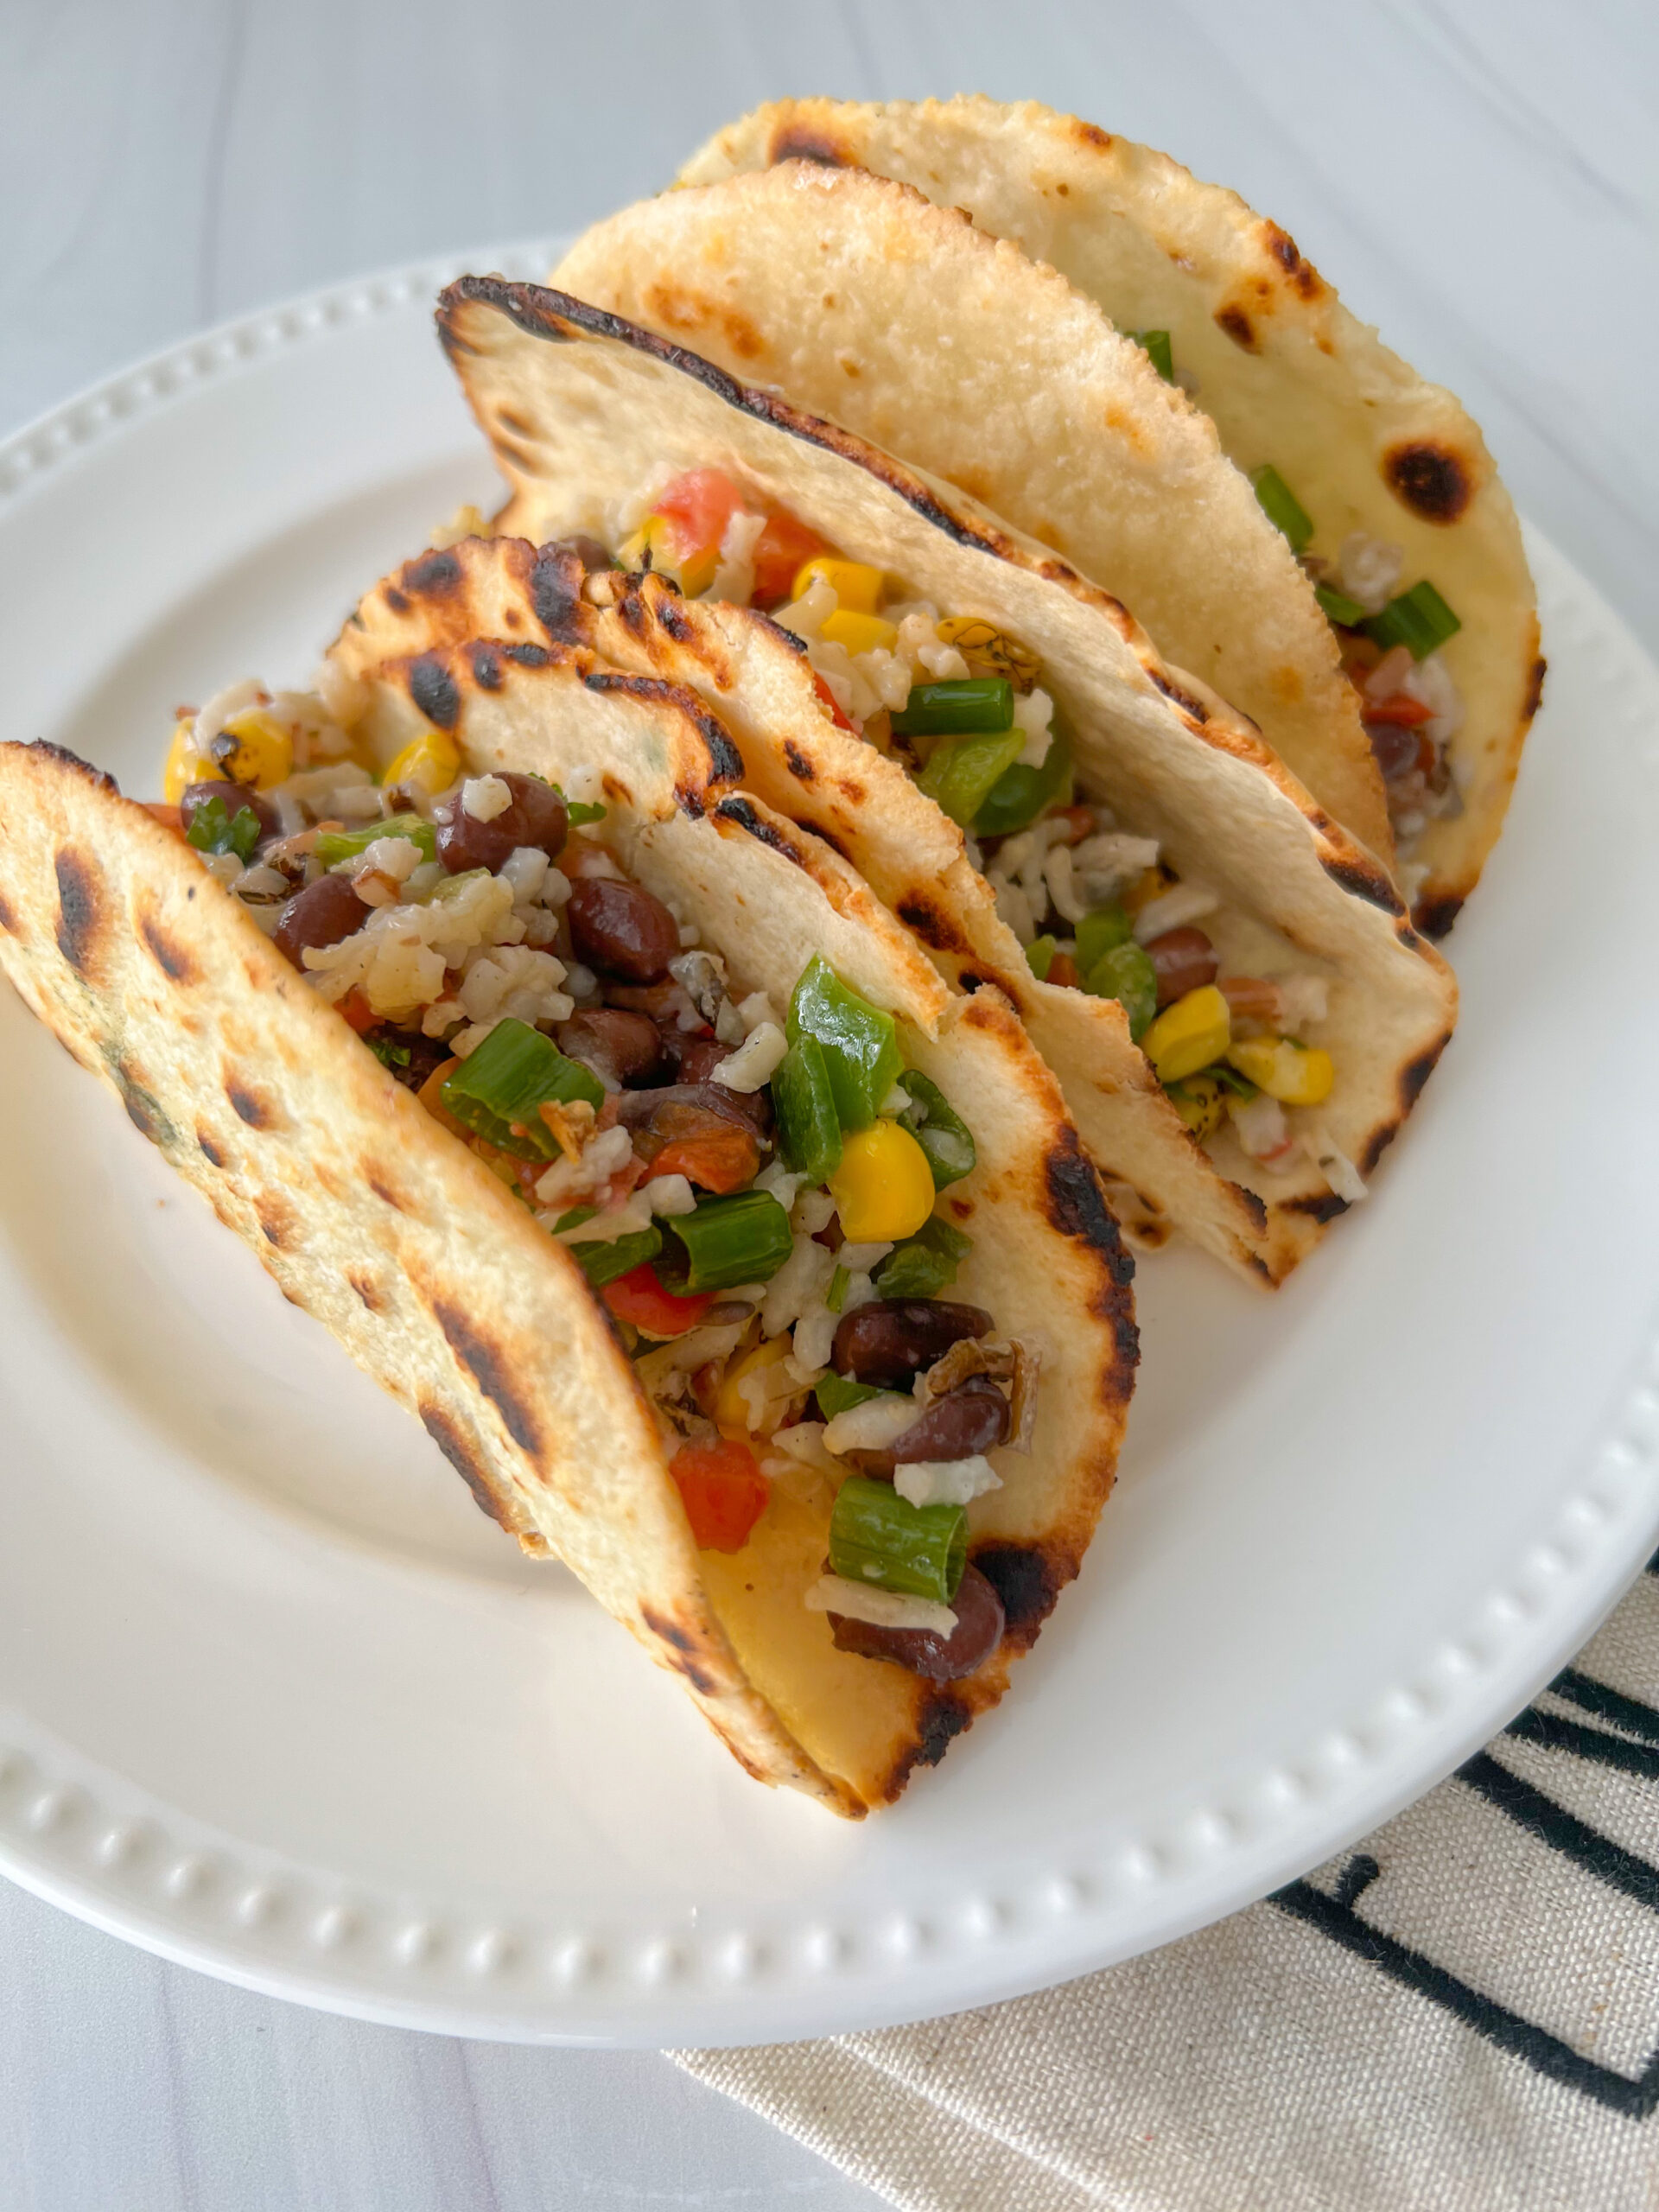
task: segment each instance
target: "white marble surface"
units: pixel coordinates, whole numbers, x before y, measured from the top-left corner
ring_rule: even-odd
[[[658,186],[709,128],[760,99],[805,88],[861,98],[975,89],[1043,99],[1165,147],[1268,210],[1409,358],[1460,391],[1483,423],[1517,499],[1659,647],[1659,18],[1649,0],[1482,0],[1160,4],[835,0],[810,12],[749,0],[612,10],[537,0],[3,0],[0,37],[0,432],[130,358],[255,303],[376,265],[571,226]],[[474,2208],[874,2206],[871,2195],[650,2055],[535,2051],[430,2038],[337,2021],[225,1987],[141,1955],[0,1884],[0,2212],[474,2212]]]

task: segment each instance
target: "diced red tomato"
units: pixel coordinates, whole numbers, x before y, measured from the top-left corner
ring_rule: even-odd
[[[753,1179],[758,1166],[758,1148],[751,1131],[710,1114],[704,1127],[671,1140],[651,1162],[651,1177],[681,1174],[702,1189],[720,1196],[741,1189]]]
[[[804,562],[828,550],[825,541],[786,510],[779,509],[771,513],[753,550],[753,601],[765,607],[783,601],[790,594],[796,575]]]
[[[336,1002],[336,1008],[353,1030],[360,1034],[378,1026],[381,1018],[372,1010],[366,999],[359,990],[353,989],[342,1000]]]
[[[671,1463],[670,1472],[680,1492],[698,1548],[734,1553],[745,1544],[767,1503],[768,1486],[747,1445],[736,1439],[722,1439],[715,1446],[683,1446]]]
[[[818,696],[839,727],[852,732],[854,726],[836,700],[834,695],[823,676],[815,671],[813,677],[814,685]]]
[[[675,556],[682,563],[700,552],[717,551],[730,518],[744,502],[738,486],[722,472],[713,467],[692,470],[671,481],[657,501],[653,512],[666,520]]]
[[[1362,702],[1361,713],[1363,721],[1408,728],[1417,727],[1432,718],[1432,709],[1405,693],[1398,693],[1381,701],[1364,698]]]
[[[601,1294],[613,1314],[654,1337],[677,1337],[696,1326],[715,1301],[715,1294],[705,1292],[680,1297],[664,1289],[650,1262],[645,1262],[606,1285]]]
[[[1046,980],[1052,984],[1062,987],[1079,987],[1081,978],[1074,958],[1069,954],[1058,952],[1051,962]]]

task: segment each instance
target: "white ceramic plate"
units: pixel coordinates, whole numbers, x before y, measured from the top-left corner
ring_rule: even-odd
[[[1651,959],[1659,935],[1659,676],[1583,581],[1535,537],[1552,677],[1507,836],[1452,943],[1465,994],[1462,1026],[1376,1193],[1275,1300],[1246,1292],[1188,1254],[1147,1263],[1139,1279],[1146,1356],[1129,1447],[1091,1558],[1007,1700],[892,1813],[854,1828],[747,1781],[679,1695],[560,1569],[528,1563],[478,1512],[423,1434],[292,1308],[93,1085],[0,990],[0,1866],[71,1910],[180,1960],[277,1993],[379,2019],[491,2037],[652,2044],[781,2039],[925,2016],[1058,1980],[1179,1936],[1307,1869],[1417,1794],[1504,1720],[1572,1650],[1637,1566],[1659,1523],[1652,1325],[1659,1295],[1659,1045]],[[55,739],[154,792],[172,706],[247,671],[300,681],[357,594],[465,497],[489,502],[493,475],[431,336],[429,303],[448,271],[423,269],[261,315],[118,378],[0,447],[0,573],[6,575],[3,734]]]

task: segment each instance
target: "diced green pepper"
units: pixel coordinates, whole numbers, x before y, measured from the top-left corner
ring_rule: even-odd
[[[919,786],[955,822],[965,829],[970,826],[1004,774],[1016,760],[1027,741],[1019,728],[1007,728],[996,734],[957,737],[939,743],[916,779]]]
[[[777,1272],[794,1248],[788,1213],[769,1192],[753,1189],[702,1200],[692,1213],[662,1217],[663,1257],[656,1271],[664,1287],[677,1296],[766,1281]]]
[[[1122,1004],[1128,1017],[1132,1038],[1138,1040],[1157,1013],[1157,978],[1151,960],[1142,948],[1133,941],[1118,944],[1103,954],[1083,976],[1083,987],[1089,995],[1115,999]]]
[[[852,1475],[841,1485],[831,1516],[828,1548],[833,1572],[851,1582],[864,1583],[949,1605],[959,1586],[966,1562],[967,1515],[963,1508],[954,1505],[912,1506],[897,1494],[892,1484]]]
[[[1126,910],[1121,905],[1110,904],[1091,911],[1076,926],[1076,961],[1080,975],[1086,976],[1105,953],[1130,941],[1133,936],[1133,923]]]
[[[816,1185],[824,1183],[840,1163],[842,1147],[842,1129],[824,1053],[816,1036],[804,1033],[793,1042],[772,1077],[771,1092],[781,1150],[785,1164],[794,1171],[805,1173]]]
[[[559,1143],[537,1109],[543,1104],[583,1101],[596,1109],[604,1103],[605,1090],[589,1068],[562,1054],[548,1038],[518,1019],[507,1018],[499,1022],[442,1086],[442,1103],[454,1118],[498,1148],[522,1159],[551,1160],[562,1156]]]
[[[977,1158],[972,1134],[933,1081],[916,1070],[909,1070],[904,1077],[904,1086],[912,1103],[898,1118],[916,1137],[929,1162],[936,1192],[973,1171]]]
[[[1252,472],[1251,481],[1263,511],[1287,540],[1294,553],[1300,554],[1313,538],[1315,528],[1311,518],[1274,466],[1267,464]]]
[[[404,838],[417,845],[424,861],[436,857],[435,832],[432,824],[413,812],[397,815],[350,830],[320,833],[316,847],[316,855],[325,868],[332,868],[345,861],[360,857],[369,845],[383,838]]]
[[[1386,650],[1400,645],[1405,645],[1417,661],[1427,658],[1461,629],[1462,623],[1431,582],[1424,578],[1394,600],[1363,625],[1368,635]]]
[[[874,1286],[882,1298],[931,1298],[955,1281],[960,1262],[972,1250],[972,1239],[936,1214],[911,1238],[902,1241],[880,1265],[873,1278]]]
[[[1058,940],[1052,935],[1046,934],[1036,938],[1026,949],[1027,963],[1033,975],[1038,980],[1046,980],[1058,949]]]
[[[587,1240],[566,1247],[594,1288],[601,1288],[647,1261],[656,1258],[663,1242],[659,1228],[654,1224],[643,1230],[626,1234],[612,1240]]]
[[[837,1264],[833,1272],[830,1285],[825,1294],[825,1303],[830,1312],[838,1314],[842,1312],[848,1287],[851,1279],[848,1268]]]
[[[1052,810],[1070,803],[1073,783],[1073,758],[1069,742],[1062,733],[1053,731],[1047,754],[1039,768],[1023,766],[1017,761],[1006,768],[975,817],[972,824],[975,836],[983,839],[1011,834],[1028,826]]]
[[[881,1104],[899,1077],[903,1065],[893,1017],[874,1007],[842,982],[821,955],[815,955],[801,975],[791,999],[785,1029],[791,1045],[804,1036],[814,1037],[821,1048],[838,1120],[843,1131],[863,1128],[877,1118]]]
[[[1013,725],[1014,688],[1010,680],[1003,677],[971,677],[913,683],[906,707],[892,714],[893,730],[906,735],[949,735],[1007,731]]]

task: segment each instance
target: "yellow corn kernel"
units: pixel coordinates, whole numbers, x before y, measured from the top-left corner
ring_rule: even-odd
[[[955,645],[966,660],[973,675],[1007,677],[1020,692],[1028,692],[1035,684],[1041,667],[1035,653],[981,617],[945,617],[936,625],[936,633],[942,644]]]
[[[1155,865],[1142,873],[1132,884],[1118,893],[1118,902],[1132,918],[1154,899],[1160,896],[1172,887],[1175,879],[1160,866]]]
[[[840,608],[847,612],[871,615],[877,613],[885,582],[884,572],[865,563],[821,555],[805,562],[794,577],[791,598],[800,599],[816,581],[824,581],[836,591]]]
[[[623,569],[632,572],[644,569],[648,550],[652,570],[674,581],[686,597],[696,597],[712,583],[720,560],[718,545],[695,548],[683,558],[677,550],[677,534],[668,517],[652,513],[619,550],[618,558]]]
[[[163,776],[163,796],[166,804],[178,805],[185,790],[196,782],[226,779],[223,772],[212,761],[197,753],[194,744],[194,715],[185,715],[177,721],[168,754]]]
[[[728,1368],[716,1394],[715,1420],[722,1433],[741,1438],[751,1433],[750,1408],[737,1386],[746,1378],[779,1363],[791,1352],[791,1338],[785,1333],[758,1344]]]
[[[423,792],[429,799],[447,790],[460,777],[461,763],[458,747],[444,731],[431,728],[404,747],[387,766],[381,779],[384,788],[403,787]]]
[[[928,1159],[915,1138],[896,1121],[879,1120],[863,1129],[844,1135],[842,1160],[829,1179],[844,1237],[850,1243],[896,1242],[916,1233],[931,1215],[936,1194]]]
[[[829,615],[820,626],[820,636],[826,641],[840,644],[851,654],[855,655],[879,649],[891,650],[897,639],[897,626],[876,615],[842,608]]]
[[[1141,1038],[1141,1048],[1151,1062],[1160,1083],[1166,1086],[1191,1076],[1226,1054],[1231,1039],[1230,1013],[1225,997],[1212,983],[1187,993],[1157,1016]]]
[[[1226,1055],[1230,1065],[1268,1095],[1287,1105],[1318,1105],[1328,1096],[1334,1084],[1334,1067],[1330,1054],[1322,1048],[1306,1046],[1292,1039],[1270,1035],[1240,1039],[1232,1044]]]
[[[1224,1119],[1225,1105],[1221,1086],[1215,1077],[1200,1074],[1173,1084],[1169,1092],[1170,1099],[1185,1126],[1200,1142],[1214,1134]]]
[[[293,768],[293,743],[289,729],[265,709],[255,707],[243,710],[226,722],[221,734],[235,741],[236,752],[223,758],[220,765],[230,779],[257,790],[269,790],[286,781]]]

